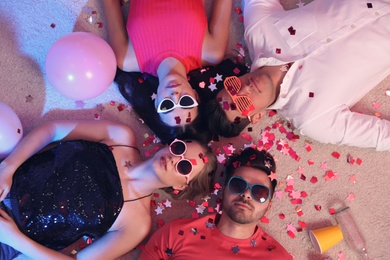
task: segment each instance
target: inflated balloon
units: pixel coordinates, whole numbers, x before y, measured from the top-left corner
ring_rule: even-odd
[[[19,118],[12,108],[6,104],[0,101],[0,159],[3,159],[8,156],[19,142],[23,136],[22,124]]]
[[[83,32],[75,32],[64,36],[57,40],[49,50],[46,58],[45,67],[48,79],[52,86],[63,95],[78,100],[84,100],[93,98],[104,92],[110,85],[113,81],[116,71],[116,60],[115,55],[108,43],[98,36],[91,33]]]

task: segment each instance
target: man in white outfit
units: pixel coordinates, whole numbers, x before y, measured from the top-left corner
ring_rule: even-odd
[[[386,0],[363,1],[359,0],[317,0],[293,10],[284,10],[278,0],[245,0],[244,15],[245,39],[252,62],[250,73],[225,83],[225,89],[219,92],[216,99],[208,104],[209,125],[212,132],[226,137],[237,136],[247,124],[259,121],[267,109],[275,110],[293,124],[302,134],[324,143],[341,144],[362,147],[373,147],[379,151],[390,150],[390,122],[373,116],[353,112],[349,109],[390,73],[390,2]],[[231,88],[238,84],[238,89]]]

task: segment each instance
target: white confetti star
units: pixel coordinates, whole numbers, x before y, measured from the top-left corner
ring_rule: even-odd
[[[158,206],[157,209],[155,209],[156,214],[158,215],[162,214],[163,210],[164,209],[160,206]]]
[[[212,91],[218,90],[217,89],[216,85],[217,84],[213,83],[209,85],[211,86],[207,87]]]
[[[167,198],[166,201],[164,203],[165,207],[172,207],[171,204],[171,200],[170,202]]]
[[[217,81],[216,82],[222,81],[222,75],[219,75],[218,72],[215,78],[213,78]]]

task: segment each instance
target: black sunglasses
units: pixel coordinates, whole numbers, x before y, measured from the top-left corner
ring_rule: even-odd
[[[252,198],[257,202],[261,203],[265,203],[268,199],[270,196],[270,188],[262,184],[248,184],[248,182],[243,178],[239,176],[232,176],[228,182],[228,192],[231,194],[243,194],[249,187],[250,189],[250,193]]]

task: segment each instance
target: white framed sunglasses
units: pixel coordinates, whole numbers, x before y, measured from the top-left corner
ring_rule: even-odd
[[[185,95],[181,96],[177,104],[170,98],[164,98],[159,104],[157,108],[157,113],[167,113],[178,107],[186,109],[192,108],[198,106],[198,103],[192,96],[188,95]]]
[[[189,184],[189,177],[193,170],[194,166],[190,160],[184,158],[184,154],[186,153],[187,149],[187,144],[183,141],[175,138],[169,146],[169,150],[171,154],[177,156],[181,157],[179,161],[176,163],[175,168],[176,172],[177,172],[182,175],[186,178],[186,184]]]

